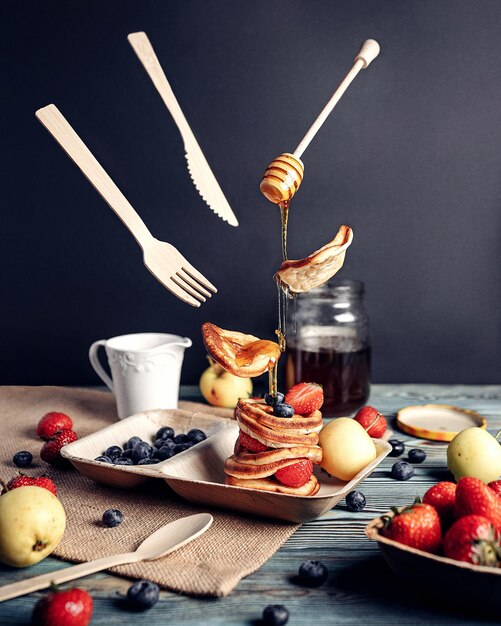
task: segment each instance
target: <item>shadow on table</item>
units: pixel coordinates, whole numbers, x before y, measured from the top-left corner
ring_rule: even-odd
[[[432,624],[451,623],[451,619],[461,621],[482,619],[486,623],[499,623],[500,610],[497,616],[483,612],[483,606],[471,604],[466,596],[455,596],[453,602],[449,594],[446,599],[447,580],[443,580],[443,587],[432,589],[413,578],[400,578],[390,570],[382,556],[374,556],[337,571],[335,577],[331,579],[331,585],[340,593],[360,596],[362,602],[370,601],[381,605],[387,618],[391,619],[393,612],[396,616],[405,614],[409,618],[424,619]]]

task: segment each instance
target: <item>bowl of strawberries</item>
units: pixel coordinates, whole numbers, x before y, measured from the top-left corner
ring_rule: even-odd
[[[392,511],[372,521],[366,528],[366,535],[371,540],[377,541],[381,551],[390,568],[399,576],[409,576],[432,595],[437,593],[487,612],[501,614],[499,599],[501,588],[501,480],[487,484],[476,478],[463,476],[457,483],[441,482],[434,485],[427,491],[421,501],[418,497],[413,504]]]

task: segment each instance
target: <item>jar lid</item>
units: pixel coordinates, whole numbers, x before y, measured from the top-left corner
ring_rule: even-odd
[[[418,438],[440,441],[450,441],[461,431],[471,427],[486,428],[486,419],[474,411],[444,404],[424,404],[405,407],[398,411],[396,424],[401,430]]]

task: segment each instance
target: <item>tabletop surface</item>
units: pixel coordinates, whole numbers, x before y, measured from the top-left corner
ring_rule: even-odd
[[[388,457],[359,487],[366,497],[367,505],[362,513],[349,512],[343,500],[333,509],[317,520],[304,524],[263,567],[243,580],[231,594],[224,598],[193,598],[162,590],[158,604],[146,613],[131,613],[123,609],[121,598],[131,583],[125,579],[104,573],[95,574],[79,580],[78,586],[87,590],[94,600],[93,626],[187,624],[205,624],[213,626],[244,625],[258,625],[264,607],[270,604],[284,604],[290,612],[290,626],[320,624],[382,624],[387,622],[398,625],[427,623],[460,625],[486,623],[490,620],[429,598],[406,579],[399,579],[389,570],[376,545],[365,537],[364,528],[368,522],[391,508],[412,503],[416,495],[422,495],[431,484],[451,478],[446,468],[446,445],[415,439],[397,431],[394,424],[396,412],[404,406],[433,402],[449,404],[475,410],[487,419],[487,427],[492,432],[501,429],[501,386],[423,385],[373,385],[369,402],[389,417],[389,425],[395,431],[394,437],[406,442],[406,450],[416,446],[427,451],[427,459],[421,466],[415,466],[415,475],[404,483],[390,478],[390,469],[396,459]],[[0,603],[0,625],[29,625],[32,609],[41,592]],[[329,568],[329,578],[324,585],[314,590],[300,586],[293,580],[302,562],[309,559],[320,560]],[[49,557],[29,570],[30,576],[65,567],[67,563]],[[0,567],[2,585],[26,578],[26,571]],[[185,399],[195,399],[195,388],[183,388],[182,393]]]

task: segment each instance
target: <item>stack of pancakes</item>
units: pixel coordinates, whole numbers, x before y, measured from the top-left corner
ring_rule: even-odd
[[[308,482],[301,487],[290,487],[282,484],[274,476],[276,471],[309,458],[315,465],[322,461],[322,449],[318,446],[319,434],[323,424],[321,411],[317,410],[308,415],[301,416],[296,414],[290,418],[277,417],[273,413],[273,407],[269,406],[261,399],[242,399],[238,402],[235,412],[235,416],[242,431],[269,448],[261,452],[251,452],[241,445],[239,437],[236,442],[234,452],[225,462],[226,484],[281,493],[306,496],[316,494],[320,487],[317,478],[312,474]]]

